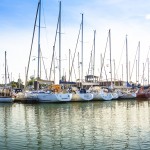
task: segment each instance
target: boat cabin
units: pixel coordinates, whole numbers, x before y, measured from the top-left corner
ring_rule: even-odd
[[[18,88],[16,88],[12,90],[14,91],[12,92],[17,93],[22,92],[22,89]]]

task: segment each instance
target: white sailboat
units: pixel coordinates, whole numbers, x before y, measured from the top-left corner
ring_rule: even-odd
[[[117,92],[119,96],[119,98],[124,99],[135,99],[136,97],[136,92],[131,89],[131,86],[128,82],[128,47],[127,38],[127,34],[126,36],[126,40],[125,38],[126,44],[126,77],[127,79],[126,84],[126,88],[122,89],[122,91],[118,90],[118,92]]]
[[[94,99],[97,100],[108,100],[117,99],[118,98],[118,94],[114,92],[110,92],[109,90],[105,88],[106,89],[99,89],[98,91],[94,92],[93,91],[94,97]],[[110,29],[108,33],[108,38],[106,39],[109,39],[109,43],[110,53],[110,71],[111,79],[111,83],[110,88],[112,85],[112,72],[111,57],[111,36]],[[102,61],[101,72],[102,74],[102,70],[104,63],[104,59],[106,58],[103,58]],[[101,73],[100,75],[101,78]]]
[[[94,96],[92,93],[88,93],[85,88],[84,90],[83,88],[83,84],[81,90],[76,90],[76,93],[73,93],[72,99],[74,100],[72,101],[88,101],[93,100]],[[82,30],[81,33],[82,33],[81,38],[81,83],[83,83],[83,14],[82,14],[81,29]]]
[[[54,93],[56,94],[52,93],[39,93],[37,96],[38,101],[41,102],[66,102],[71,101],[72,97],[72,94],[70,93]]]
[[[72,101],[89,101],[93,100],[94,96],[93,93],[90,93],[85,90],[86,89],[82,89],[80,90],[76,90],[76,92],[72,94]]]
[[[108,101],[106,100],[112,100],[113,96],[112,93],[108,92],[108,89],[102,88],[98,86],[94,86],[96,87],[90,87],[89,90],[92,94],[93,92],[93,99],[95,100],[99,100],[106,101],[104,100]]]
[[[14,100],[13,96],[12,98],[12,93],[11,88],[7,86],[7,68],[6,70],[7,66],[6,54],[6,50],[5,53],[5,83],[4,87],[0,88],[0,102],[9,102],[7,103],[15,101]]]
[[[127,89],[120,91],[119,89],[118,92],[117,92],[119,96],[119,98],[124,99],[135,99],[136,97],[136,92],[131,90],[132,89]]]
[[[70,93],[56,93],[40,91],[36,90],[38,91],[30,92],[26,92],[25,95],[26,98],[29,99],[33,100],[34,99],[38,101],[39,102],[55,102],[64,101],[62,102],[67,101],[71,101],[72,97],[72,94]],[[59,61],[60,59],[59,64],[59,78],[61,78],[61,3],[60,1],[59,10],[59,15],[58,19],[59,25]],[[39,61],[40,55],[40,22],[41,0],[39,0],[37,10],[38,15],[39,13],[39,28],[38,45],[38,69],[37,76],[38,80],[40,78],[39,73],[39,67],[40,67],[39,63],[40,59]],[[36,22],[35,20],[35,24],[36,26]],[[37,17],[36,18],[37,20]],[[27,80],[27,77],[26,78]]]
[[[106,91],[102,90],[101,91],[93,93],[94,95],[94,100],[107,100],[105,101],[109,100],[112,100],[113,98],[113,97],[112,93],[104,92]]]
[[[115,91],[112,91],[111,93],[113,97],[111,98],[114,99],[118,99],[119,98],[119,94]]]

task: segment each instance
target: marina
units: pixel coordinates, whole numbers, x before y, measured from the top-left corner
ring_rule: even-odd
[[[5,150],[52,150],[131,150],[150,149],[150,64],[149,53],[150,55],[150,15],[149,10],[150,6],[150,2],[122,0],[111,0],[99,1],[95,0],[79,1],[81,0],[71,1],[67,0],[61,1],[32,0],[21,1],[13,0],[0,2],[0,26],[0,120],[0,149]]]

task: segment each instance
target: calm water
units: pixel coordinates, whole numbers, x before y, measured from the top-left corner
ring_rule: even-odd
[[[20,104],[16,103],[12,104],[0,104],[0,149],[22,150],[23,149],[57,149],[55,150],[64,149],[87,149],[91,150],[95,149],[99,150],[104,149],[115,149],[113,150],[120,149],[150,149],[150,101],[123,100],[119,101],[89,102],[76,102],[72,103],[40,104]]]

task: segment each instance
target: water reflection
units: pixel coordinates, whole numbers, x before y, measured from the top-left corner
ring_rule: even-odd
[[[150,149],[150,101],[123,100],[122,101],[94,102],[86,102],[80,103],[76,102],[72,103],[50,104],[16,104],[18,103],[10,104],[0,104],[0,116],[1,120],[0,125],[0,147],[3,149],[67,149]]]

